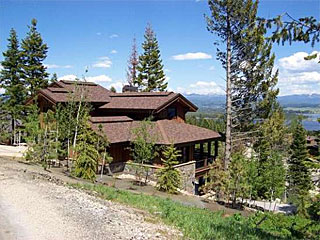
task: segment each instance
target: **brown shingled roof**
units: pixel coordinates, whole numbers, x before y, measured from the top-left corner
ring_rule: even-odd
[[[69,98],[69,93],[74,92],[75,88],[76,82],[81,90],[82,87],[84,89],[85,99],[86,101],[96,103],[107,103],[111,101],[110,94],[111,92],[103,87],[97,84],[90,82],[72,81],[63,80],[54,83],[46,89],[42,89],[38,92],[50,100],[55,103],[62,102],[67,102]]]
[[[100,109],[124,109],[129,110],[127,109],[140,110],[159,110],[163,107],[179,98],[187,105],[189,106],[192,111],[196,111],[197,107],[181,95],[177,93],[171,92],[130,92],[126,93],[121,93],[111,94],[111,102],[107,103],[100,107]]]
[[[130,122],[134,120],[129,117],[125,116],[106,116],[102,117],[91,117],[90,120],[92,123],[103,123],[120,122]]]
[[[156,141],[157,144],[168,145],[172,143],[176,144],[193,143],[204,141],[213,140],[221,137],[218,133],[211,130],[207,129],[184,123],[181,123],[174,120],[159,120],[151,123],[155,124],[154,125],[151,134],[155,135],[157,140]],[[139,127],[139,121],[120,121],[115,122],[104,122],[102,123],[92,122],[92,126],[93,130],[98,131],[98,125],[101,124],[103,131],[107,136],[110,142],[111,143],[130,142],[135,138],[132,134],[132,129]]]
[[[180,144],[192,142],[197,142],[216,139],[221,137],[220,134],[214,131],[204,128],[185,123],[178,122],[174,120],[157,120],[156,123],[163,140],[162,142],[159,142],[159,144],[169,144],[173,143],[176,144]]]
[[[131,128],[132,122],[127,121],[125,122],[119,122],[99,123],[91,123],[91,126],[94,131],[99,132],[99,125],[102,125],[102,130],[104,134],[106,134],[107,137],[111,144],[112,143],[117,143],[128,142],[130,138],[131,132]]]

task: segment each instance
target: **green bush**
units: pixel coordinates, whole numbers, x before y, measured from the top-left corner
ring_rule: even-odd
[[[308,213],[313,220],[318,221],[320,222],[320,194],[316,195],[312,201],[311,205],[308,209]]]

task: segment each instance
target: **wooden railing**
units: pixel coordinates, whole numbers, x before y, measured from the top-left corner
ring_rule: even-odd
[[[206,157],[200,160],[196,159],[195,158],[196,164],[196,169],[202,168],[206,167],[213,162],[214,158],[213,156],[208,156],[210,157]]]

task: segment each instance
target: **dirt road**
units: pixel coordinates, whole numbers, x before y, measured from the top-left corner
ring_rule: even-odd
[[[26,167],[21,164],[0,158],[0,239],[7,240],[16,239],[31,240],[90,239],[178,239],[181,234],[176,230],[157,222],[150,216],[145,213],[132,209],[122,205],[107,201],[103,201],[78,190],[39,179]]]

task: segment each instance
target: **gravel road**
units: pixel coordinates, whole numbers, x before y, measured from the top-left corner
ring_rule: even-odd
[[[25,240],[55,240],[66,239],[71,240],[75,239],[79,240],[84,239],[177,239],[181,238],[181,233],[174,229],[159,222],[146,213],[109,201],[104,201],[79,190],[73,189],[38,178],[21,164],[8,161],[0,158],[0,240],[22,239]]]

